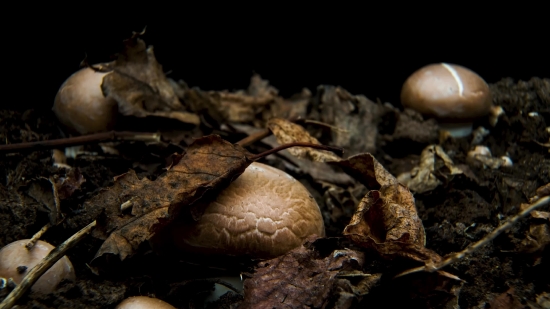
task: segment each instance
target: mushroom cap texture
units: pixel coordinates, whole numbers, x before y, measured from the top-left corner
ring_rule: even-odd
[[[415,110],[421,113],[434,116],[440,119],[457,120],[469,120],[486,115],[489,112],[492,105],[492,97],[487,83],[478,75],[472,71],[464,67],[453,64],[440,63],[438,64],[430,64],[416,71],[407,79],[402,88],[401,95],[401,101],[404,106]]]
[[[54,247],[50,244],[40,240],[28,251],[25,246],[30,239],[23,239],[11,243],[0,249],[0,277],[8,278],[12,278],[15,283],[19,284],[29,271],[43,259]],[[34,292],[40,292],[45,294],[53,292],[59,283],[64,279],[75,280],[75,275],[73,265],[65,255],[59,260],[38,279],[31,289]],[[26,272],[19,273],[17,269],[20,266],[27,266]]]
[[[200,220],[194,224],[178,226],[173,232],[175,245],[180,248],[200,253],[206,253],[239,256],[247,256],[257,258],[269,258],[281,255],[296,247],[300,246],[305,238],[313,234],[324,236],[324,223],[319,207],[309,191],[299,182],[291,176],[280,170],[261,163],[252,163],[242,174],[217,196],[214,202],[207,206]]]
[[[122,301],[115,309],[175,309],[175,307],[159,299],[145,296],[136,296],[134,297],[130,297]]]
[[[104,76],[109,73],[96,72],[90,68],[83,68],[72,75],[62,84],[55,98],[53,110],[60,122],[74,132],[82,134],[88,134],[111,130],[114,126],[118,112],[118,106],[116,101],[112,98],[108,97],[104,97],[101,87]]]

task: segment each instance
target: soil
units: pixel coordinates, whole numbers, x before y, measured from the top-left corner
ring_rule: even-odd
[[[501,106],[505,112],[493,128],[486,118],[478,120],[473,127],[483,126],[491,132],[479,143],[489,148],[494,157],[509,156],[514,165],[495,169],[468,164],[467,154],[474,146],[471,137],[444,140],[440,144],[455,164],[464,168],[465,173],[445,178],[441,185],[430,191],[415,194],[416,206],[426,231],[426,247],[443,256],[461,250],[480,239],[518,211],[521,203],[526,203],[539,187],[550,183],[550,153],[548,148],[550,119],[550,80],[534,78],[528,81],[503,80],[491,86],[495,105]],[[18,308],[113,308],[124,298],[136,295],[156,296],[180,308],[202,308],[204,296],[213,288],[213,281],[208,278],[252,272],[252,261],[241,261],[220,267],[215,261],[207,264],[190,258],[159,253],[144,245],[136,255],[121,262],[113,259],[99,265],[90,264],[102,241],[89,236],[67,253],[75,268],[77,279],[73,282],[64,282],[55,293],[48,295],[28,294],[18,301]],[[537,299],[550,290],[550,248],[541,243],[536,248],[524,246],[533,219],[525,218],[491,242],[474,253],[448,266],[444,270],[464,280],[458,294],[458,305],[462,308],[540,308]],[[114,177],[134,168],[138,176],[154,179],[161,174],[169,156],[186,148],[193,137],[215,133],[234,143],[245,136],[220,126],[203,125],[192,130],[181,130],[172,122],[154,123],[161,131],[180,136],[178,143],[164,143],[122,142],[113,144],[119,153],[111,154],[97,144],[86,145],[75,159],[68,159],[67,164],[80,170],[86,182],[68,198],[62,201],[62,211],[68,219],[79,215],[83,202],[113,184]],[[29,238],[50,220],[48,212],[42,203],[29,195],[29,185],[40,177],[64,176],[65,170],[54,165],[51,150],[35,150],[23,152],[1,154],[0,167],[0,248],[18,239]],[[397,176],[417,165],[422,148],[438,142],[437,123],[412,112],[379,105],[385,109],[380,115],[377,126],[376,149],[372,153],[390,173]],[[402,307],[435,308],[447,303],[448,293],[433,289],[432,276],[417,274],[392,280],[392,276],[417,264],[399,259],[387,260],[368,250],[364,273],[383,273],[382,279],[355,307],[383,308]],[[282,168],[305,184],[315,197],[325,217],[327,237],[339,237],[353,214],[356,200],[363,196],[367,190],[339,186],[333,195],[327,195],[327,188],[308,175],[289,168],[280,157],[273,157],[263,162]],[[0,110],[0,138],[9,144],[56,139],[66,137],[52,112]],[[76,225],[63,222],[48,231],[41,239],[58,246],[79,229]],[[209,308],[229,308],[227,304],[240,298],[234,295],[221,302],[211,304]],[[256,153],[269,148],[266,144],[256,143],[248,148]],[[503,305],[494,300],[503,294],[512,299]],[[330,144],[331,140],[320,135],[322,143]]]

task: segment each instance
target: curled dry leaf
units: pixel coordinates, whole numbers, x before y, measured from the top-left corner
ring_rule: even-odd
[[[322,256],[318,247],[325,245],[323,239],[316,240],[317,236],[311,236],[302,246],[293,250],[282,256],[259,263],[256,267],[252,277],[244,281],[244,300],[239,308],[348,308],[353,302],[361,299],[380,278],[379,274],[373,275],[365,274],[361,272],[364,261],[363,253],[347,249],[342,250],[322,248],[324,252],[331,252]]]
[[[422,222],[418,216],[414,199],[411,192],[383,167],[372,155],[367,153],[353,156],[345,160],[336,163],[352,176],[365,185],[370,190],[360,202],[350,223],[344,230],[344,234],[360,245],[365,247],[374,249],[382,255],[387,257],[400,256],[423,262],[437,262],[442,259],[439,255],[425,247],[425,233]]]
[[[284,119],[275,118],[268,121],[267,125],[276,137],[279,144],[284,144],[296,142],[304,142],[316,144],[320,144],[318,140],[313,137],[301,126]],[[303,147],[295,147],[287,150],[293,155],[299,158],[305,158],[317,162],[328,162],[339,161],[342,159],[331,152]]]
[[[413,191],[418,193],[422,193],[433,190],[438,186],[442,184],[442,182],[439,178],[445,175],[452,175],[463,174],[462,170],[454,165],[453,162],[440,146],[436,145],[430,145],[423,150],[420,157],[420,161],[418,166],[413,168],[410,172],[404,173],[398,176],[397,180],[408,187]],[[446,171],[441,171],[441,167],[446,168]],[[437,163],[442,162],[442,165]]]
[[[188,149],[186,153],[179,161],[169,168],[165,174],[152,181],[145,178],[139,179],[133,170],[117,177],[113,186],[102,192],[86,202],[85,207],[90,211],[97,213],[104,212],[100,219],[96,228],[93,233],[95,237],[106,239],[97,253],[96,258],[106,253],[119,255],[121,260],[132,254],[141,243],[151,238],[157,229],[163,226],[184,211],[188,211],[195,221],[200,218],[204,207],[208,205],[209,198],[216,196],[216,191],[222,189],[242,173],[251,162],[248,158],[249,153],[241,147],[222,140],[219,136],[211,135],[197,139]]]
[[[205,112],[219,123],[232,122],[249,122],[256,119],[256,115],[262,113],[268,105],[274,102],[277,97],[278,91],[274,87],[270,86],[268,80],[262,80],[260,76],[256,74],[252,76],[250,85],[246,91],[240,90],[236,92],[220,91],[210,91],[206,92],[195,88],[190,89],[185,92],[185,102],[190,105],[191,109],[198,113]]]
[[[274,103],[270,104],[270,108],[264,112],[263,117],[264,120],[268,120],[274,118],[295,119],[302,118],[306,118],[307,114],[307,108],[309,104],[311,97],[311,93],[309,89],[305,88],[301,92],[294,95],[290,99],[285,99],[280,97],[276,97]]]
[[[199,124],[200,120],[197,115],[184,111],[182,106],[172,86],[166,77],[155,57],[152,46],[147,47],[144,41],[139,38],[140,34],[135,34],[130,38],[124,41],[124,48],[113,63],[108,64],[103,70],[112,70],[103,78],[102,89],[104,95],[114,98],[118,102],[120,114],[139,117],[154,116],[176,119],[183,122],[193,124]]]

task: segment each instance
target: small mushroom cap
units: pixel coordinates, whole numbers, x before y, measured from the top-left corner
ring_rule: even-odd
[[[178,226],[173,232],[174,239],[176,246],[188,250],[201,253],[208,253],[259,258],[269,258],[281,255],[294,248],[300,246],[305,238],[313,234],[324,236],[324,228],[323,219],[319,208],[315,200],[304,186],[291,176],[280,170],[261,163],[252,163],[242,174],[217,196],[216,200],[209,205],[199,221],[195,224]]]
[[[19,284],[29,271],[41,261],[54,247],[50,244],[40,240],[29,250],[26,247],[29,239],[18,240],[7,245],[0,250],[0,277],[8,278],[12,278],[15,283]],[[59,260],[38,279],[31,289],[35,292],[50,293],[54,291],[59,283],[64,279],[75,280],[75,275],[73,266],[68,258],[65,256]],[[27,267],[23,272],[19,272],[17,268],[21,266]]]
[[[486,115],[489,112],[492,105],[492,97],[487,83],[478,75],[472,71],[464,67],[453,64],[440,63],[438,64],[430,64],[416,71],[407,79],[402,88],[401,95],[401,101],[404,106],[415,110],[421,113],[433,116],[440,119],[461,121],[469,120]]]
[[[101,89],[103,78],[107,73],[96,72],[90,68],[83,68],[72,75],[62,84],[55,98],[53,110],[60,122],[72,131],[81,134],[88,134],[111,130],[114,126],[118,112],[118,106],[116,101],[112,98],[104,96]]]
[[[115,309],[175,309],[175,307],[159,299],[145,296],[136,296],[134,297],[130,297],[122,301]]]

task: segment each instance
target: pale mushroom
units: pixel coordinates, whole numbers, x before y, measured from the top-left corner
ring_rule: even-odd
[[[403,106],[413,109],[423,114],[435,117],[439,121],[441,128],[449,132],[453,137],[461,137],[469,135],[472,131],[472,123],[475,119],[486,115],[490,112],[492,105],[492,97],[487,83],[476,73],[464,67],[454,64],[441,63],[428,65],[416,71],[407,79],[402,88],[401,99]]]
[[[60,122],[67,127],[70,131],[82,134],[88,134],[111,130],[114,126],[118,112],[118,106],[116,101],[112,98],[104,96],[101,87],[104,76],[110,73],[105,73],[97,72],[90,68],[83,68],[70,76],[61,86],[55,98],[53,110]]]
[[[7,245],[0,250],[0,276],[7,279],[12,278],[15,283],[19,284],[30,270],[40,262],[48,255],[50,251],[54,249],[52,245],[44,241],[39,240],[29,249],[25,246],[29,243],[29,239],[18,240]],[[33,292],[50,293],[54,291],[63,279],[74,280],[75,276],[73,265],[68,258],[65,256],[59,260],[38,279],[31,289]]]
[[[323,219],[319,208],[314,198],[302,184],[291,176],[280,170],[261,163],[252,163],[244,172],[224,190],[216,198],[206,209],[200,220],[194,224],[178,226],[173,232],[174,240],[177,246],[186,250],[202,253],[208,253],[259,258],[269,258],[281,255],[294,248],[300,246],[305,238],[313,234],[324,236],[324,228]]]
[[[127,298],[120,303],[115,309],[175,309],[175,307],[166,302],[159,299],[145,296],[136,296]]]

